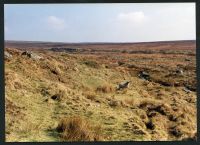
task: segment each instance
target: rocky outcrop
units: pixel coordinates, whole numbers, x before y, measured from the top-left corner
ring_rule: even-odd
[[[24,56],[26,56],[35,60],[39,60],[43,58],[42,57],[36,54],[29,51],[24,51],[24,53],[23,51],[21,55]]]

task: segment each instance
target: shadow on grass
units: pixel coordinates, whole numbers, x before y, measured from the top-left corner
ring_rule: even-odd
[[[60,140],[59,138],[60,134],[54,129],[48,129],[45,131],[47,135],[48,136],[55,140],[55,142],[61,141]]]

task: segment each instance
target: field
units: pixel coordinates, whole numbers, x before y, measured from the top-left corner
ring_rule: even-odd
[[[196,83],[196,50],[195,41],[183,41],[136,43],[85,43],[77,44],[38,42],[24,42],[6,41],[5,46],[5,101],[6,111],[5,115],[6,123],[6,142],[40,142],[75,141],[154,141],[177,140],[196,140],[197,134],[197,110],[196,106],[197,102]],[[131,82],[126,86],[122,87],[126,82]]]

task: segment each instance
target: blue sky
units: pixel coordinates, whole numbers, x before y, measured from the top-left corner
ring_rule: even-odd
[[[158,3],[132,4],[9,4],[5,5],[5,40],[14,40],[37,41],[69,42],[144,42],[155,41],[178,40],[191,40],[196,39],[195,3]]]

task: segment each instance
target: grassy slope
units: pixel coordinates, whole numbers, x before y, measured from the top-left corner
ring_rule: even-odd
[[[6,61],[5,67],[6,87],[6,141],[59,141],[59,135],[55,129],[60,119],[64,117],[82,116],[93,123],[98,124],[102,126],[102,132],[103,140],[176,140],[193,136],[196,131],[196,93],[194,92],[187,94],[182,90],[183,86],[177,87],[165,87],[157,83],[143,80],[137,77],[137,69],[127,69],[127,67],[121,67],[114,63],[116,58],[100,57],[87,55],[85,56],[60,53],[53,53],[47,52],[40,55],[45,59],[36,61],[26,57],[22,57],[17,50],[11,49],[8,51],[14,55],[11,61]],[[128,89],[121,91],[115,91],[114,89],[118,83],[124,80],[131,80],[132,83]],[[148,68],[149,65],[144,64],[144,59],[139,62],[140,59],[146,56],[142,56],[137,60],[137,56],[131,56],[133,65],[137,61],[140,66]],[[182,136],[173,135],[170,131],[173,127],[181,132]],[[147,129],[146,124],[151,120],[155,126],[155,129]],[[60,94],[60,100],[54,100],[50,98],[55,94]],[[165,60],[160,58],[158,64],[166,65]],[[99,64],[97,64],[83,63],[86,61],[95,61]],[[152,111],[158,115],[151,117],[148,113]],[[154,70],[154,79],[160,75]],[[103,91],[96,91],[97,88],[102,88]],[[169,117],[176,118],[175,121]],[[156,107],[160,109],[151,109]],[[115,56],[118,60],[120,57]]]

